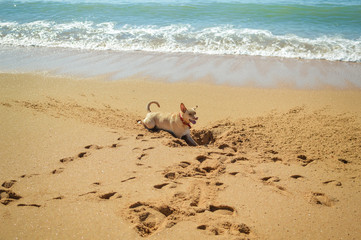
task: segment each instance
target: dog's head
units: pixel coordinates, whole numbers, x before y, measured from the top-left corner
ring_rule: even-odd
[[[182,113],[183,113],[182,115],[185,122],[188,123],[196,124],[196,120],[198,120],[198,117],[196,117],[196,111],[195,111],[198,106],[195,107],[190,109],[187,109],[183,103],[181,103],[180,108]]]

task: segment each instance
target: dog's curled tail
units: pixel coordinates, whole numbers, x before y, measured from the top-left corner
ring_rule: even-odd
[[[152,101],[148,103],[147,107],[147,111],[150,112],[151,112],[150,107],[151,104],[155,104],[159,107],[160,107],[159,103],[156,101]]]

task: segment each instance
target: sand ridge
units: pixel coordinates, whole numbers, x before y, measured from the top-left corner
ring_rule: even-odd
[[[315,109],[306,104],[301,104],[284,111],[274,110],[260,116],[216,120],[204,126],[196,126],[192,131],[193,138],[201,145],[193,148],[165,132],[150,132],[136,122],[143,117],[137,112],[122,106],[116,107],[97,97],[98,104],[83,100],[82,96],[70,99],[50,92],[44,96],[3,97],[0,102],[0,111],[25,116],[21,121],[34,124],[40,129],[45,128],[44,121],[54,125],[57,121],[66,121],[66,129],[60,128],[50,137],[58,138],[68,131],[77,133],[77,129],[84,129],[80,141],[72,142],[73,147],[67,149],[57,146],[40,145],[24,151],[30,152],[28,161],[36,157],[44,165],[17,172],[0,178],[0,189],[2,216],[0,224],[1,236],[7,238],[31,239],[41,237],[56,239],[77,239],[81,237],[92,239],[110,238],[139,239],[193,239],[197,238],[218,239],[317,239],[334,238],[357,239],[361,232],[358,220],[361,216],[359,205],[361,198],[360,180],[361,128],[358,114],[340,111],[336,114],[327,106]],[[3,156],[16,159],[16,155],[7,144],[8,149],[2,149]],[[12,167],[6,159],[2,166],[2,172]],[[3,136],[4,141],[13,136]],[[20,141],[16,149],[23,147]],[[33,132],[33,138],[40,137]],[[62,150],[52,153],[58,147]],[[96,132],[94,137],[90,131]]]

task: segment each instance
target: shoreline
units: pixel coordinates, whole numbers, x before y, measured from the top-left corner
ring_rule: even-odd
[[[119,81],[125,79],[139,79],[172,82],[204,82],[219,85],[273,89],[281,88],[310,90],[315,89],[361,89],[361,63],[334,61],[283,58],[273,57],[217,55],[177,53],[131,52],[101,51],[79,50],[60,48],[42,48],[38,47],[30,48],[18,48],[2,47],[0,51],[0,72],[27,73],[34,73],[41,72],[52,75],[79,78],[99,78],[106,81]]]

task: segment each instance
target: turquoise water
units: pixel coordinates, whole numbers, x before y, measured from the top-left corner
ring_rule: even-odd
[[[361,62],[361,0],[336,1],[332,0],[253,0],[227,0],[223,1],[209,0],[188,1],[184,0],[152,0],[118,1],[114,0],[82,1],[72,0],[60,1],[20,1],[0,0],[0,47],[30,47],[63,48],[108,51],[139,51],[169,53],[198,53],[216,55],[234,55],[273,56],[290,58],[335,60],[355,62]]]

